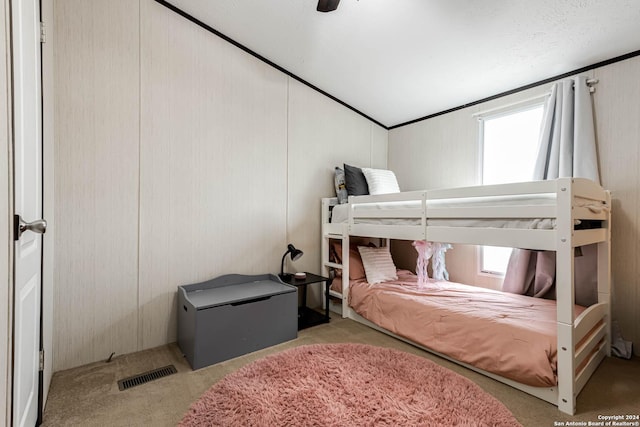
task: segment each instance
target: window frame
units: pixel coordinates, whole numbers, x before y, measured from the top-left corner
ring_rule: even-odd
[[[542,106],[543,110],[543,119],[544,121],[545,107],[549,92],[541,95],[533,97],[517,102],[482,111],[473,115],[479,121],[478,130],[478,172],[478,181],[483,186],[485,149],[484,151],[485,142],[485,121],[519,113],[534,109]],[[476,250],[477,260],[477,275],[495,278],[504,278],[506,273],[493,271],[484,269],[484,249],[485,245],[479,245]]]

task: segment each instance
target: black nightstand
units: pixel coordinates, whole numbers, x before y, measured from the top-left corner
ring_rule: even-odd
[[[323,323],[327,323],[330,321],[329,312],[329,288],[331,279],[321,276],[306,272],[306,277],[303,279],[297,279],[291,274],[286,274],[280,277],[283,282],[297,287],[298,288],[302,287],[302,305],[298,309],[298,330],[300,330]],[[315,283],[319,283],[324,281],[325,313],[323,314],[306,306],[307,290],[307,285]]]

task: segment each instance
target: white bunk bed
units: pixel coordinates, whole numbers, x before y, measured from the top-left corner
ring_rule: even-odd
[[[343,221],[331,222],[332,212],[337,203],[337,198],[322,198],[322,270],[327,276],[331,269],[342,269],[342,293],[330,291],[331,295],[342,300],[342,317],[348,317],[465,366],[558,406],[560,411],[573,415],[576,407],[576,398],[603,358],[610,355],[610,193],[591,181],[579,178],[561,178],[554,180],[448,189],[418,191],[372,196],[350,196],[346,208],[348,212]],[[556,251],[557,363],[557,387],[532,387],[468,365],[397,335],[374,324],[356,313],[348,304],[349,286],[349,236],[500,246],[527,249]],[[574,248],[595,243],[598,248],[598,301],[576,317],[573,309],[575,301],[574,266]],[[329,260],[330,239],[342,240],[342,265]],[[595,221],[595,228],[580,229],[574,225],[587,220]]]

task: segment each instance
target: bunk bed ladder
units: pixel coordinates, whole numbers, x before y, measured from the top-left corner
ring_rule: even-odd
[[[340,298],[341,302],[339,313],[345,318],[349,316],[349,311],[347,298],[349,283],[348,279],[349,275],[349,237],[346,225],[339,227],[340,232],[336,232],[336,228],[328,229],[328,224],[330,224],[331,207],[338,203],[336,198],[322,198],[322,212],[321,265],[322,274],[327,277],[332,277],[335,270],[342,270],[342,286],[342,293],[333,290],[329,290],[330,297]],[[331,248],[331,240],[340,240],[342,245],[342,264],[332,262],[330,258]]]

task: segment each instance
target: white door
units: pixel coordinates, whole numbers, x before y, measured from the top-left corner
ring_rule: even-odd
[[[42,167],[41,112],[40,31],[40,11],[39,0],[14,0],[12,4],[14,129],[14,195],[15,213],[27,222],[40,220],[42,213]],[[42,237],[40,233],[44,231],[44,223],[25,224],[26,229],[15,242],[14,330],[13,377],[13,426],[34,426],[38,418],[41,284]]]

